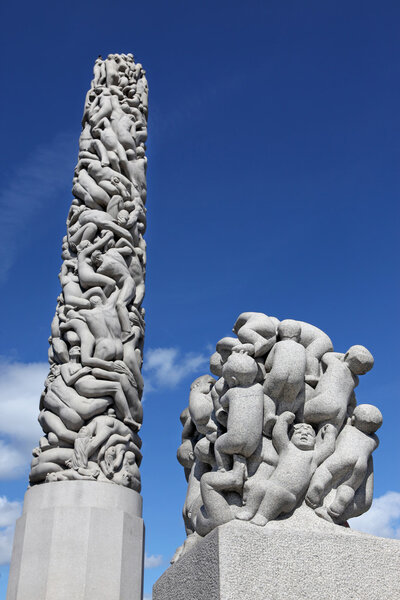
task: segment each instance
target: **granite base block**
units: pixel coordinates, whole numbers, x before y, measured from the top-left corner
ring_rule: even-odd
[[[233,521],[215,529],[165,572],[153,586],[153,600],[400,600],[400,541],[377,537],[332,525],[320,520],[321,526],[303,530],[287,526],[282,522],[272,522],[262,528],[243,522]]]
[[[143,571],[144,527],[142,517],[142,497],[132,490],[105,482],[87,481],[61,481],[38,485],[28,490],[25,496],[23,514],[17,522],[10,571],[7,600],[142,600]]]

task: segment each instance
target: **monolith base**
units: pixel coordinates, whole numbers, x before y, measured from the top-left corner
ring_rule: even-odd
[[[124,487],[110,483],[93,481],[61,481],[34,486],[25,495],[23,515],[17,520],[8,587],[7,600],[142,600],[144,528],[142,517],[142,498],[138,493]]]
[[[264,529],[245,522],[233,521],[215,529],[172,566],[158,579],[153,589],[153,600],[371,600],[394,600],[400,598],[399,578],[400,566],[400,541],[380,538],[333,526],[320,520],[322,527],[303,530],[284,525],[278,521],[269,523]]]

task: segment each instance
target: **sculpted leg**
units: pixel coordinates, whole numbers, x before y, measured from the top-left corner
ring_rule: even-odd
[[[47,410],[43,410],[39,415],[38,419],[40,424],[45,432],[46,433],[54,433],[58,438],[58,439],[68,443],[73,444],[77,436],[76,432],[68,430],[64,424],[58,416],[54,414]]]
[[[338,517],[342,515],[347,507],[354,499],[356,490],[361,486],[367,471],[367,465],[362,460],[355,466],[351,475],[348,480],[338,487],[336,493],[334,500],[328,508],[328,513],[334,517]]]
[[[225,433],[219,437],[215,443],[214,448],[215,457],[217,466],[219,470],[225,471],[230,469],[231,463],[231,456],[240,449],[237,446],[237,440],[229,433]]]
[[[283,513],[287,513],[294,509],[296,505],[296,496],[280,485],[269,481],[266,484],[266,490],[265,495],[255,516],[250,522],[261,527],[271,520],[275,519]]]
[[[71,408],[70,408],[63,402],[50,390],[44,395],[43,402],[44,407],[48,409],[58,416],[66,427],[70,430],[77,431],[81,428],[83,424],[83,420],[77,412]]]
[[[308,506],[314,509],[322,504],[322,502],[326,494],[329,490],[331,482],[333,477],[330,469],[328,469],[326,465],[322,464],[316,471],[312,478],[305,500]]]

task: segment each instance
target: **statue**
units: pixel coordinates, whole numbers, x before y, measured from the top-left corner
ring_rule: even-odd
[[[308,519],[329,521],[336,526],[347,526],[347,520],[368,510],[372,502],[373,480],[372,454],[379,442],[375,433],[382,423],[382,416],[378,408],[370,405],[357,405],[355,391],[360,375],[366,374],[373,366],[373,356],[364,346],[353,346],[345,353],[334,352],[331,340],[322,330],[311,324],[291,319],[282,320],[259,313],[240,314],[232,328],[237,337],[227,337],[220,339],[210,360],[210,370],[216,378],[206,375],[196,378],[191,387],[188,408],[182,414],[183,434],[177,458],[185,469],[188,487],[183,513],[187,537],[185,543],[177,549],[172,562],[176,561],[213,529],[230,521],[244,521],[259,527],[268,527],[269,521],[291,519],[294,515],[307,526]]]
[[[141,403],[143,380],[141,373],[144,331],[144,312],[141,306],[144,296],[146,246],[143,237],[146,226],[146,169],[147,107],[148,91],[144,70],[131,54],[111,54],[104,61],[100,55],[94,64],[94,77],[85,101],[78,160],[74,175],[72,192],[74,196],[67,220],[67,234],[63,240],[62,255],[63,261],[59,277],[62,288],[51,330],[49,354],[50,370],[41,399],[39,421],[44,431],[38,447],[34,449],[30,481],[31,485],[51,481],[74,479],[94,479],[122,485],[140,492],[140,440],[137,434],[142,424],[143,412]]]

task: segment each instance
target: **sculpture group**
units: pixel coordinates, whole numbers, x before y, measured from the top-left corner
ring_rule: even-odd
[[[204,375],[196,379],[191,386],[188,406],[180,416],[183,427],[182,443],[178,450],[178,459],[184,468],[188,486],[183,512],[187,538],[173,558],[174,563],[200,539],[216,527],[235,519],[249,522],[257,526],[264,526],[271,520],[290,518],[299,507],[305,505],[319,517],[337,525],[345,525],[348,519],[362,514],[371,506],[373,491],[373,472],[372,453],[379,443],[375,433],[382,423],[382,416],[377,407],[367,404],[356,404],[355,390],[360,377],[371,369],[374,361],[370,352],[363,346],[353,346],[344,353],[334,352],[330,338],[318,328],[305,322],[288,319],[282,321],[261,313],[248,312],[240,315],[232,329],[236,337],[225,337],[218,342],[210,361],[210,369],[214,376]]]
[[[95,479],[117,483],[140,492],[141,441],[138,434],[142,421],[141,399],[143,388],[141,371],[144,334],[144,311],[142,307],[146,261],[146,247],[143,237],[146,226],[146,168],[145,145],[147,134],[148,88],[144,70],[131,54],[113,54],[104,59],[98,57],[94,69],[94,78],[86,97],[79,146],[79,155],[73,181],[73,199],[67,220],[67,235],[63,238],[62,257],[63,261],[59,277],[62,287],[51,329],[49,353],[50,371],[41,397],[39,421],[45,433],[34,450],[30,478],[31,485],[43,482],[70,479]]]

